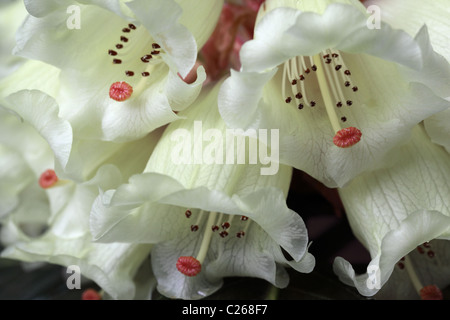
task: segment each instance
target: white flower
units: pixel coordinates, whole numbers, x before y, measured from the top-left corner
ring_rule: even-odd
[[[369,15],[359,1],[348,0],[336,1],[269,1],[260,8],[260,17],[256,24],[254,38],[243,45],[240,56],[242,67],[240,72],[232,71],[230,78],[225,81],[219,99],[219,109],[226,123],[231,127],[254,128],[280,128],[280,161],[306,172],[330,187],[342,186],[359,174],[386,165],[387,152],[408,140],[413,126],[429,116],[448,108],[449,104],[436,93],[450,90],[438,82],[448,80],[450,73],[449,64],[431,49],[426,28],[421,29],[415,38],[400,30],[396,30],[384,23],[380,23],[380,29],[370,29],[367,23]],[[430,82],[438,86],[430,87]]]
[[[4,227],[9,235],[14,234],[16,238],[15,243],[9,245],[2,253],[1,257],[28,262],[47,262],[68,267],[74,265],[78,267],[82,275],[94,281],[110,296],[115,299],[130,299],[135,298],[136,286],[133,279],[137,274],[141,265],[145,263],[152,246],[147,245],[113,243],[107,244],[93,243],[89,228],[89,216],[91,204],[97,195],[99,188],[110,188],[116,185],[121,177],[116,167],[106,166],[101,168],[93,179],[81,184],[76,184],[69,181],[60,186],[54,185],[47,193],[51,212],[45,233],[36,237],[27,236],[14,221],[14,215],[7,220]],[[149,268],[147,268],[145,282],[138,285],[150,285],[152,276]],[[27,213],[30,217],[35,213],[30,209]]]
[[[25,121],[10,109],[0,108],[0,148],[2,162],[0,196],[0,216],[4,217],[13,213],[15,218],[22,223],[32,223],[46,220],[49,214],[49,209],[45,192],[39,187],[38,180],[41,174],[48,169],[54,169],[56,163],[64,161],[70,151],[72,140],[72,133],[69,123],[58,118],[57,109],[52,98],[36,91],[22,92],[11,96],[9,102],[11,107],[17,105],[16,113],[26,108],[27,114]],[[55,155],[52,150],[57,150]]]
[[[382,19],[396,28],[400,28],[413,35],[425,24],[430,32],[430,40],[434,50],[445,58],[450,62],[450,40],[449,36],[450,30],[450,22],[448,18],[450,14],[450,6],[448,0],[439,0],[430,2],[415,0],[408,1],[402,0],[396,1],[374,0],[368,0],[363,3],[369,7],[373,5],[377,6],[382,13]],[[440,144],[450,152],[450,110],[448,109],[426,119],[424,123],[427,131],[433,142]],[[440,79],[438,83],[433,84],[433,86],[443,88],[440,92],[444,98],[450,101],[450,94],[444,89],[450,87],[450,79]],[[436,70],[438,74],[442,70]]]
[[[394,154],[396,161],[391,167],[362,175],[356,178],[347,186],[339,190],[350,224],[355,235],[368,250],[372,258],[368,266],[366,274],[356,275],[350,264],[342,258],[336,258],[333,269],[345,283],[356,287],[362,295],[371,296],[375,294],[384,286],[388,286],[383,292],[384,296],[400,299],[414,298],[410,289],[415,288],[417,292],[416,297],[429,298],[430,292],[439,295],[439,290],[450,284],[450,276],[448,260],[448,241],[450,234],[450,155],[441,147],[431,142],[422,125],[414,127],[411,141]],[[395,268],[394,283],[388,283]],[[426,286],[425,292],[420,291]]]
[[[133,174],[142,172],[151,153],[162,133],[162,129],[156,130],[144,137],[133,141],[121,143],[91,139],[85,139],[74,135],[71,124],[66,120],[59,117],[59,106],[52,97],[38,90],[22,90],[8,96],[3,100],[2,104],[9,112],[13,112],[40,133],[48,143],[57,160],[51,167],[56,169],[59,174],[64,173],[65,177],[78,182],[83,182],[92,178],[101,165],[108,164],[114,164],[121,172],[125,181]],[[4,139],[5,143],[12,145],[18,152],[26,153],[39,147],[37,143],[33,149],[27,148],[28,138],[17,134],[13,140],[5,126]],[[37,173],[41,174],[46,169],[41,167]],[[22,70],[27,70],[28,66],[35,68],[31,63]],[[43,140],[40,136],[36,139]]]
[[[186,108],[198,94],[205,76],[203,68],[197,69],[197,81],[187,85],[183,80],[195,65],[198,47],[196,41],[202,44],[213,28],[215,20],[220,12],[222,0],[210,1],[202,6],[200,2],[179,1],[179,5],[173,0],[139,0],[123,3],[119,1],[80,1],[75,4],[71,1],[50,2],[41,0],[26,0],[25,4],[30,14],[18,32],[15,54],[48,63],[61,69],[60,89],[55,97],[60,107],[60,116],[70,121],[76,134],[81,137],[118,141],[126,141],[141,138],[153,130],[178,118],[174,112]],[[198,9],[194,16],[191,11],[193,7]]]
[[[53,98],[39,91],[24,90],[10,95],[4,101],[5,108],[0,108],[0,153],[1,157],[0,184],[0,215],[2,227],[1,240],[6,249],[2,252],[2,256],[27,262],[48,262],[66,266],[77,265],[83,275],[93,280],[111,297],[124,299],[136,297],[138,293],[148,296],[153,277],[149,268],[139,271],[140,267],[147,259],[151,247],[133,244],[96,244],[92,242],[89,225],[90,209],[100,190],[114,188],[121,184],[128,176],[123,177],[118,167],[128,174],[134,173],[141,167],[139,154],[150,154],[155,144],[150,138],[118,147],[109,147],[105,142],[96,144],[100,149],[96,150],[93,143],[84,145],[82,141],[77,141],[78,146],[72,147],[73,138],[71,126],[67,121],[58,117],[58,107]],[[80,181],[74,181],[61,169],[62,167],[77,171]],[[90,160],[86,165],[77,162],[75,157],[68,159],[69,155],[74,149],[77,157],[84,157]],[[140,271],[145,273],[145,281],[136,285],[133,279]],[[136,159],[125,162],[124,155],[119,151],[134,152]],[[146,150],[138,151],[145,146]]]
[[[263,278],[278,287],[286,287],[289,281],[284,266],[289,266],[301,272],[310,272],[314,265],[314,258],[307,252],[308,238],[305,226],[300,216],[288,208],[285,201],[290,182],[292,168],[281,165],[276,175],[260,175],[261,164],[222,164],[218,161],[203,164],[198,157],[210,152],[215,154],[214,160],[224,160],[227,152],[235,149],[222,140],[226,128],[217,110],[218,84],[213,90],[206,89],[194,105],[179,115],[187,118],[169,125],[152,155],[143,174],[132,176],[128,183],[114,190],[109,190],[97,199],[92,209],[91,220],[92,233],[99,242],[153,243],[151,255],[152,267],[158,283],[158,291],[171,298],[196,299],[206,297],[221,287],[223,278],[230,276],[247,276]],[[201,121],[204,136],[195,132],[196,121]],[[282,248],[293,258],[288,260],[283,254]],[[227,150],[218,157],[220,150]]]

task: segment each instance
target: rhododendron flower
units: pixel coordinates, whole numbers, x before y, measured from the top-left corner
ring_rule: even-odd
[[[409,1],[401,0],[397,1],[370,0],[363,2],[368,7],[375,5],[379,8],[382,13],[382,19],[396,28],[400,28],[406,31],[410,34],[414,34],[425,24],[430,32],[430,40],[434,50],[440,54],[450,62],[450,42],[449,38],[450,28],[450,22],[448,18],[450,14],[450,6],[447,0],[439,0],[431,2],[427,2],[415,0]],[[433,142],[440,144],[450,152],[450,114],[450,110],[448,109],[425,119],[425,127]],[[447,90],[450,86],[450,78],[442,79],[437,76],[437,81],[432,85],[436,88],[443,87],[438,93],[443,97],[450,101],[450,95]],[[437,73],[442,72],[442,70],[436,70]]]
[[[175,112],[186,108],[197,96],[205,77],[203,68],[197,68],[197,81],[188,85],[183,80],[195,65],[198,47],[203,44],[213,29],[222,5],[222,0],[204,2],[200,1],[148,0],[136,0],[124,3],[118,0],[105,2],[91,1],[32,1],[26,0],[25,4],[30,14],[18,32],[15,53],[24,57],[45,62],[61,69],[60,89],[56,98],[60,107],[60,116],[71,123],[76,134],[83,137],[117,141],[126,141],[141,138],[153,130],[178,118]]]
[[[350,224],[355,235],[368,250],[372,259],[367,268],[367,274],[356,275],[350,263],[341,258],[335,258],[334,269],[344,283],[355,286],[362,295],[371,296],[380,291],[380,297],[400,299],[409,299],[414,298],[431,299],[442,298],[441,290],[450,284],[450,273],[448,252],[450,229],[450,155],[441,147],[431,142],[423,127],[419,125],[414,128],[411,141],[397,150],[397,154],[393,156],[397,161],[393,166],[362,175],[356,178],[345,187],[339,190]]]
[[[112,188],[122,179],[116,167],[109,165],[100,168],[96,176],[89,181],[79,184],[67,180],[61,185],[47,186],[47,193],[50,210],[50,215],[45,225],[46,229],[42,234],[30,236],[25,233],[13,214],[6,220],[2,228],[3,238],[9,244],[1,254],[3,258],[15,259],[26,262],[47,262],[68,267],[74,265],[78,267],[82,275],[94,281],[110,296],[115,299],[129,299],[136,298],[136,286],[147,286],[147,291],[151,289],[152,275],[149,267],[141,271],[146,273],[145,281],[135,285],[133,280],[146,260],[151,249],[149,245],[115,243],[107,244],[93,243],[89,227],[89,215],[91,205],[101,188]],[[35,213],[30,207],[25,214],[32,217],[28,219],[22,218],[26,223],[31,223]]]
[[[205,88],[197,102],[179,115],[187,118],[169,125],[153,153],[143,173],[131,177],[128,183],[112,190],[108,190],[98,197],[92,209],[91,220],[92,233],[99,242],[153,243],[151,254],[152,268],[158,283],[157,289],[169,298],[196,299],[206,297],[220,288],[224,277],[235,276],[246,276],[262,278],[279,287],[287,286],[289,279],[284,267],[291,267],[300,272],[310,272],[314,265],[314,258],[307,252],[308,238],[305,226],[300,216],[287,207],[286,200],[292,169],[281,165],[275,175],[260,175],[261,164],[218,163],[236,146],[224,142],[221,137],[225,136],[226,127],[217,110],[217,96],[220,84],[211,89]],[[198,156],[211,155],[213,161],[200,163]],[[195,132],[196,121],[201,121],[204,135]],[[289,260],[285,257],[282,250],[289,255]],[[223,147],[225,152],[221,154],[218,150]]]
[[[84,276],[91,279],[101,286],[108,296],[118,299],[128,299],[142,295],[148,297],[153,277],[148,267],[141,270],[141,265],[146,262],[151,247],[132,244],[97,244],[92,242],[89,225],[89,213],[93,202],[100,190],[114,188],[121,184],[129,177],[122,174],[118,168],[127,174],[134,173],[138,170],[140,154],[135,146],[140,143],[139,149],[146,148],[146,152],[151,153],[155,144],[151,139],[129,143],[126,148],[118,149],[123,152],[135,152],[136,159],[132,161],[125,161],[124,156],[111,153],[104,143],[98,144],[99,150],[90,150],[82,146],[72,147],[73,138],[71,126],[67,121],[58,117],[58,107],[53,98],[37,90],[24,90],[7,96],[0,111],[0,149],[2,169],[0,173],[0,196],[1,242],[6,248],[2,253],[2,257],[29,262],[48,262],[64,266],[77,265]],[[78,172],[80,181],[75,181],[60,168],[74,169]],[[147,274],[140,283],[135,283],[133,278],[142,273]],[[77,162],[78,157],[86,157],[88,165]],[[68,155],[75,150],[76,154],[67,164]]]
[[[231,76],[225,82],[219,96],[219,106],[220,112],[227,125],[234,128],[280,128],[280,161],[306,172],[330,187],[342,186],[359,174],[387,165],[387,152],[408,140],[412,126],[432,115],[449,107],[449,103],[441,98],[443,90],[449,92],[450,88],[438,83],[448,80],[450,73],[449,64],[431,48],[426,28],[422,28],[414,38],[403,31],[394,29],[381,21],[379,29],[368,27],[369,14],[360,2],[351,0],[331,1],[292,1],[268,0],[260,9],[254,33],[254,39],[243,44],[240,55],[242,66],[240,72],[231,71]]]

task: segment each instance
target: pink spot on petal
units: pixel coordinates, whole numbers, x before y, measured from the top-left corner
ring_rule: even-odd
[[[58,182],[58,178],[54,170],[50,169],[48,169],[42,173],[39,179],[39,184],[42,188],[46,189],[51,187],[56,183]]]
[[[201,271],[201,264],[198,260],[191,256],[182,256],[178,258],[176,265],[178,271],[185,275],[190,277],[195,276]]]
[[[334,144],[339,147],[342,148],[347,148],[352,146],[359,142],[361,138],[362,134],[360,130],[354,127],[349,127],[340,130],[337,132],[333,139]]]
[[[443,295],[440,289],[435,285],[430,285],[423,287],[420,291],[420,295],[422,300],[443,300]]]
[[[125,82],[116,82],[111,85],[109,93],[110,98],[114,100],[119,102],[127,100],[132,94],[133,90],[132,86]]]

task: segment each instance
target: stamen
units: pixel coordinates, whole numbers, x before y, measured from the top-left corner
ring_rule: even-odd
[[[236,237],[241,238],[245,236],[245,232],[244,231],[240,231],[236,233]]]
[[[123,80],[123,76],[132,77],[136,74],[135,70],[142,75],[138,81],[129,83],[123,82],[117,82],[112,84],[110,88],[110,97],[117,101],[123,101],[129,98],[133,92],[137,97],[140,93],[148,88],[149,77],[156,64],[164,63],[163,56],[165,53],[164,49],[157,43],[152,40],[147,39],[142,46],[140,43],[141,37],[149,37],[144,28],[139,28],[135,25],[130,23],[123,28],[120,37],[120,42],[116,44],[114,50],[108,49],[108,55],[113,56],[112,65],[124,65],[125,69],[121,69],[122,76],[117,79],[117,81]],[[136,70],[136,65],[137,59],[149,64],[144,68],[140,67]],[[155,54],[159,56],[151,56]],[[147,53],[151,50],[151,53]]]
[[[133,88],[128,83],[124,82],[116,82],[111,85],[109,93],[110,98],[116,101],[117,101],[121,102],[126,100],[131,96],[133,92]]]
[[[239,239],[240,238],[244,237],[247,232],[250,225],[250,222],[247,222],[243,230],[239,231],[236,235]],[[248,221],[249,218],[245,216],[242,216],[241,219],[241,221]]]
[[[409,256],[405,256],[405,267],[407,271],[411,281],[414,287],[422,300],[442,300],[443,298],[441,290],[435,285],[431,285],[423,286],[416,273],[413,266]]]
[[[51,187],[55,185],[58,181],[58,178],[54,170],[50,169],[48,169],[42,173],[39,179],[39,184],[42,188],[46,189]]]
[[[345,100],[344,94],[340,85],[337,85],[340,83],[338,77],[339,76],[337,72],[332,72],[330,75],[330,71],[326,67],[325,70],[327,74],[327,78],[329,79],[329,83],[333,92],[335,100],[337,101],[341,101]],[[334,70],[338,71],[342,66],[343,65],[336,65]],[[343,60],[341,63],[344,64]],[[338,55],[335,56],[338,57]]]
[[[337,132],[333,139],[334,144],[339,147],[341,148],[345,148],[350,147],[354,145],[360,141],[362,134],[360,130],[354,127],[349,127],[340,130]]]
[[[304,78],[302,74],[300,77],[299,73],[300,73],[297,67],[297,59],[298,57],[295,58],[290,60],[292,60],[293,75],[300,78],[300,80],[303,80],[300,83],[300,89],[303,94],[304,101],[307,105],[311,105],[310,104],[308,100],[307,93],[305,89]],[[306,65],[303,57],[300,57],[300,62],[301,66],[305,68]],[[314,104],[315,106],[315,101]]]
[[[206,256],[210,243],[212,234],[213,232],[211,227],[216,219],[217,213],[212,211],[209,216],[207,221],[205,230],[199,251],[197,257],[195,258],[191,256],[182,256],[178,258],[176,265],[177,269],[183,274],[187,276],[194,276],[198,274],[201,270],[201,266]],[[203,213],[203,211],[200,212]]]
[[[324,67],[319,69],[316,73],[320,89],[322,91],[322,95],[324,102],[326,111],[328,115],[331,124],[335,132],[339,132],[341,129],[336,112],[333,106],[334,105],[331,99],[331,95],[328,84],[327,85],[326,77],[323,70],[327,68]],[[320,57],[317,55],[313,57],[316,65],[321,65]]]
[[[145,55],[140,58],[142,62],[146,63],[150,62],[148,61],[154,57],[151,55]]]
[[[306,57],[300,56],[292,58],[285,62],[283,67],[282,86],[282,93],[286,103],[290,104],[295,97],[297,108],[300,110],[307,106],[314,107],[323,103],[335,135],[333,140],[336,145],[343,148],[349,147],[359,142],[362,135],[360,130],[354,127],[342,129],[341,123],[347,121],[347,117],[340,115],[338,117],[336,107],[340,108],[345,104],[349,106],[353,105],[353,101],[346,98],[344,94],[344,89],[343,85],[351,88],[354,92],[358,91],[358,87],[352,85],[350,81],[343,78],[351,74],[339,53],[334,53],[329,49],[320,54]],[[322,98],[318,104],[315,99],[308,100],[307,94],[311,93],[304,89],[309,83],[307,78],[311,77],[311,70],[315,72],[317,80]],[[286,82],[290,82],[291,86]],[[345,70],[343,73],[341,69]],[[288,90],[292,92],[285,92]]]
[[[204,214],[204,212],[205,211],[201,210],[195,222],[190,228],[192,232],[194,232],[198,231],[200,222]]]
[[[228,232],[224,230],[225,231],[221,231],[219,234],[222,238],[226,238],[224,237],[228,236]]]

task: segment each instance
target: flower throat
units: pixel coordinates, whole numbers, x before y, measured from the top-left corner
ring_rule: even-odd
[[[122,68],[122,76],[128,78],[135,78],[139,72],[141,78],[134,87],[125,81],[114,82],[110,87],[109,95],[111,99],[118,101],[124,101],[131,97],[133,93],[137,94],[144,89],[146,82],[146,78],[150,77],[150,72],[154,65],[162,61],[161,58],[162,51],[161,47],[158,43],[151,41],[151,48],[144,48],[142,54],[138,58],[134,56],[131,60],[127,60],[128,56],[133,54],[142,50],[136,50],[130,46],[132,37],[139,37],[141,32],[146,30],[141,27],[137,27],[131,23],[128,26],[122,29],[122,33],[117,44],[115,44],[114,48],[107,51],[107,54],[112,57],[112,65],[117,68]]]
[[[327,50],[318,55],[305,57],[301,56],[295,57],[286,62],[283,67],[282,86],[282,93],[286,103],[291,104],[295,103],[298,110],[302,110],[306,107],[312,108],[322,105],[325,109],[335,135],[333,139],[333,143],[340,148],[347,148],[352,146],[360,141],[362,134],[358,128],[354,127],[350,127],[342,128],[342,124],[348,121],[347,117],[343,115],[337,116],[337,109],[341,109],[345,107],[351,107],[354,103],[354,99],[350,98],[350,95],[355,95],[358,91],[358,87],[352,84],[351,77],[351,72],[346,66],[339,52],[334,52]],[[312,85],[318,86],[320,93],[320,97],[312,97],[306,87]]]

